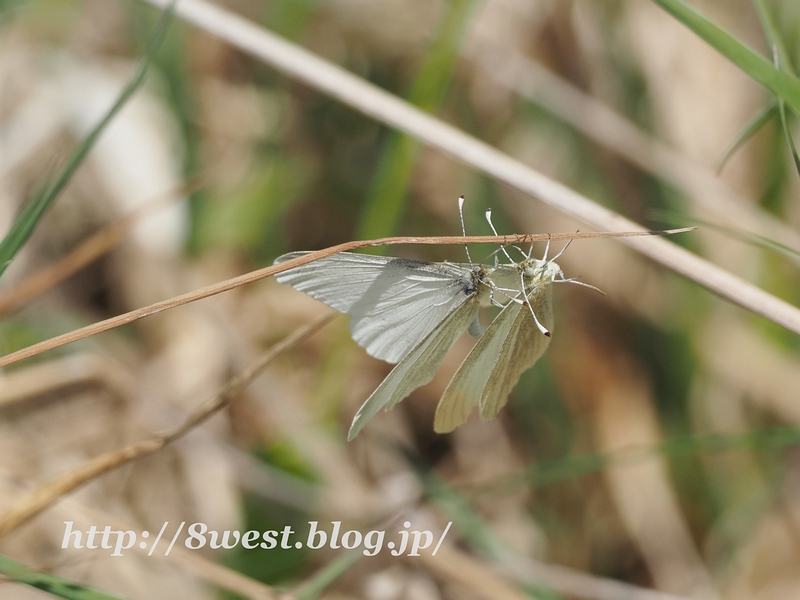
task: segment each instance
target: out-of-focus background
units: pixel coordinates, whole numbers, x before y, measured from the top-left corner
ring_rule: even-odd
[[[389,413],[380,413],[351,444],[345,436],[354,412],[391,369],[352,342],[343,315],[279,360],[230,408],[164,451],[91,482],[0,542],[0,552],[34,567],[131,598],[234,598],[247,593],[232,571],[294,593],[327,569],[338,576],[321,597],[377,600],[479,598],[647,598],[647,587],[687,599],[800,598],[800,401],[800,344],[796,335],[710,294],[612,240],[577,240],[558,261],[566,274],[601,288],[606,296],[578,286],[554,286],[555,332],[545,357],[523,376],[497,421],[481,422],[476,415],[449,436],[431,431],[437,400],[473,343],[467,335],[455,345],[434,379]],[[571,231],[584,226],[436,151],[423,147],[176,18],[142,88],[114,121],[5,275],[0,286],[0,344],[4,354],[84,325],[265,266],[282,253],[389,235],[459,235],[457,196],[464,193],[467,233],[491,234],[482,214],[490,206],[500,233]],[[440,117],[598,202],[651,228],[699,224],[699,230],[673,240],[790,303],[798,304],[798,175],[776,117],[743,144],[715,176],[717,162],[751,117],[773,101],[759,86],[649,0],[234,0],[220,4]],[[36,483],[176,424],[267,348],[328,309],[270,279],[167,312],[15,365],[0,374],[0,509]],[[27,198],[106,111],[134,71],[160,13],[144,3],[127,0],[3,0],[0,4],[0,228],[4,232]],[[310,520],[325,529],[398,532],[404,520],[437,536],[454,522],[438,557],[359,556],[340,549],[207,550],[177,560],[60,549],[65,522],[156,532],[164,522],[205,522],[212,530],[308,530]],[[17,287],[143,204],[148,206],[122,241],[66,279],[18,302],[7,300]],[[751,1],[708,0],[692,4],[761,53],[772,55]],[[800,4],[778,0],[768,3],[793,59],[799,61]],[[401,246],[383,251],[422,259],[465,261],[462,246]],[[46,598],[47,593],[3,582],[2,598]],[[471,256],[480,261],[495,248],[475,246]],[[193,190],[179,191],[191,175]]]

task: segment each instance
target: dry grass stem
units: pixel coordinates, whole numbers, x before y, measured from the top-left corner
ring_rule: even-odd
[[[490,600],[526,600],[530,597],[502,578],[487,570],[482,563],[467,555],[452,548],[443,546],[435,557],[425,554],[413,559],[415,563],[422,563],[424,568],[446,582],[459,588]]]
[[[284,73],[372,117],[454,157],[519,190],[536,197],[550,206],[595,228],[611,231],[627,231],[641,229],[638,224],[606,208],[562,184],[545,176],[512,157],[421,110],[407,102],[245,19],[211,3],[200,0],[184,0],[175,6],[175,14],[186,21],[254,56]],[[800,310],[717,266],[678,246],[657,238],[642,240],[631,238],[625,240],[628,245],[666,267],[698,283],[728,300],[800,334]],[[166,0],[146,0],[160,8],[166,6]]]
[[[135,321],[148,316],[195,301],[210,297],[337,253],[371,246],[407,244],[445,244],[481,243],[518,244],[551,240],[585,239],[599,237],[634,237],[671,234],[691,231],[691,228],[661,231],[591,232],[486,236],[394,237],[373,240],[348,242],[310,253],[302,257],[271,266],[162,301],[73,331],[30,346],[0,358],[0,368],[59,347]]]
[[[215,414],[227,405],[281,353],[297,345],[318,330],[336,314],[331,312],[298,329],[278,343],[246,369],[230,380],[221,391],[194,412],[179,427],[98,457],[42,485],[15,503],[0,516],[0,539],[31,519],[66,494],[97,477],[130,462],[157,452]]]
[[[553,73],[537,62],[513,50],[485,42],[478,45],[464,47],[472,60],[498,84],[545,108],[609,151],[621,156],[634,165],[661,178],[685,193],[697,207],[708,211],[723,222],[782,243],[796,249],[800,249],[800,233],[729,189],[711,169],[695,163],[680,152],[657,140],[622,115],[600,101],[587,95],[577,87]]]
[[[170,539],[162,537],[149,559],[156,560],[163,558],[178,565],[186,571],[192,573],[205,582],[251,600],[288,600],[289,596],[278,593],[269,585],[253,579],[228,567],[221,565],[193,550],[189,550],[181,544],[174,544],[168,556],[166,552],[171,543]],[[137,539],[141,538],[142,530],[127,520],[109,512],[88,506],[75,497],[64,500],[59,507],[65,518],[78,518],[85,522],[102,522],[110,525],[118,530],[136,532]],[[5,479],[5,483],[16,488],[22,487],[19,479],[1,471],[0,476]],[[135,544],[130,550],[145,555],[151,551],[150,547],[143,549]]]
[[[499,572],[524,586],[548,586],[558,593],[576,597],[597,600],[690,600],[686,597],[640,587],[611,579],[590,575],[565,567],[547,564],[516,556],[499,566]],[[422,555],[414,560],[422,563],[423,567],[441,579],[490,599],[501,599],[530,598],[497,575],[487,570],[481,562],[458,550],[446,546],[441,548],[436,556]]]
[[[251,600],[288,600],[293,596],[278,593],[266,584],[251,578],[228,567],[219,564],[202,556],[198,552],[185,549],[179,544],[175,544],[169,557],[179,563],[185,570],[194,574],[204,581],[225,590]]]
[[[500,571],[522,584],[530,586],[536,583],[538,579],[545,582],[556,591],[571,597],[599,600],[690,600],[689,597],[641,587],[613,579],[595,576],[558,565],[543,563],[519,556],[500,567]]]
[[[0,409],[21,404],[31,399],[61,390],[90,385],[100,386],[115,397],[124,398],[130,397],[135,384],[134,378],[114,360],[96,353],[77,353],[72,355],[38,364],[6,374],[2,379],[2,387],[0,391]]]
[[[0,293],[0,318],[4,317],[26,302],[58,284],[114,248],[128,235],[139,220],[152,212],[168,204],[203,188],[208,182],[207,177],[196,177],[149,200],[134,211],[95,233],[81,243],[58,261],[31,275],[13,287]]]

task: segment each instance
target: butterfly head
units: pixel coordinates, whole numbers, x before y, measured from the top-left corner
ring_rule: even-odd
[[[529,286],[534,288],[551,283],[555,280],[564,278],[562,270],[555,262],[536,259],[530,259],[520,263],[519,268],[522,276]]]

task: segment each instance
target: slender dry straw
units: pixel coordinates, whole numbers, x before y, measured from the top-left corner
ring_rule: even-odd
[[[621,156],[634,165],[657,176],[685,193],[695,207],[713,214],[716,221],[757,234],[796,249],[800,249],[800,233],[728,187],[710,168],[700,165],[665,143],[661,142],[616,111],[550,71],[540,64],[515,50],[494,44],[485,34],[480,34],[481,43],[467,45],[464,50],[473,62],[499,85],[541,106],[611,152]]]
[[[0,516],[0,539],[31,519],[65,495],[95,478],[132,461],[156,453],[227,406],[281,353],[296,346],[326,324],[337,313],[329,313],[298,329],[275,345],[251,365],[227,382],[223,389],[193,412],[182,424],[163,433],[97,457],[74,469],[67,472],[40,486],[16,502]]]
[[[198,176],[155,196],[131,212],[93,234],[60,259],[26,278],[12,287],[0,292],[0,318],[4,317],[29,300],[55,286],[118,245],[131,231],[140,220],[152,212],[203,188],[209,182],[207,177]]]
[[[203,299],[311,262],[339,252],[374,246],[404,244],[450,244],[483,243],[518,244],[540,241],[555,240],[582,239],[601,237],[635,237],[659,235],[666,235],[691,231],[692,227],[672,230],[657,231],[607,232],[590,232],[489,236],[392,237],[373,240],[348,242],[310,253],[301,257],[255,271],[125,313],[27,347],[0,358],[0,368],[59,347],[135,321],[148,316],[195,301]]]
[[[536,197],[552,207],[597,229],[609,231],[629,231],[641,229],[639,225],[540,173],[474,137],[424,112],[405,101],[245,19],[205,0],[180,0],[175,9],[175,15],[224,40],[284,73],[372,117],[454,157],[519,190]],[[630,238],[623,241],[637,251],[731,301],[800,335],[800,310],[717,266],[678,246],[658,238]],[[163,8],[167,0],[145,0],[150,3]]]

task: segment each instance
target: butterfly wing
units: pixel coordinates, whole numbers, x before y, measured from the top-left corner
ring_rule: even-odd
[[[547,348],[550,338],[542,334],[536,326],[529,312],[529,308],[513,301],[509,301],[488,328],[459,368],[444,393],[437,408],[433,429],[440,433],[449,432],[464,423],[475,406],[480,405],[481,417],[486,420],[495,418],[508,399],[509,394],[517,383],[521,374],[535,363]],[[538,318],[547,329],[552,331],[553,321],[550,283],[528,296]]]
[[[361,407],[354,417],[347,439],[352,440],[369,420],[381,409],[389,410],[418,387],[430,382],[447,352],[477,314],[479,307],[477,299],[473,296],[466,299],[459,305],[423,338],[394,368]]]
[[[350,316],[350,329],[354,340],[367,350],[370,355],[396,364],[415,347],[449,314],[466,299],[478,291],[469,265],[438,263],[351,253],[339,253],[275,275],[277,280],[309,295]],[[307,252],[295,252],[278,257],[277,263],[308,254]]]
[[[460,366],[445,390],[437,407],[434,423],[434,431],[444,433],[451,431],[465,422],[473,408],[480,403],[482,393],[500,354],[505,340],[518,318],[522,306],[515,302],[509,302],[501,311],[489,326]]]
[[[541,333],[536,326],[527,306],[520,308],[504,340],[496,361],[483,389],[480,402],[480,413],[483,420],[494,419],[508,400],[508,396],[519,380],[522,373],[535,364],[545,351],[549,344],[551,338]],[[529,300],[538,319],[550,332],[553,328],[553,318],[551,298],[551,287],[549,282],[529,296]]]

